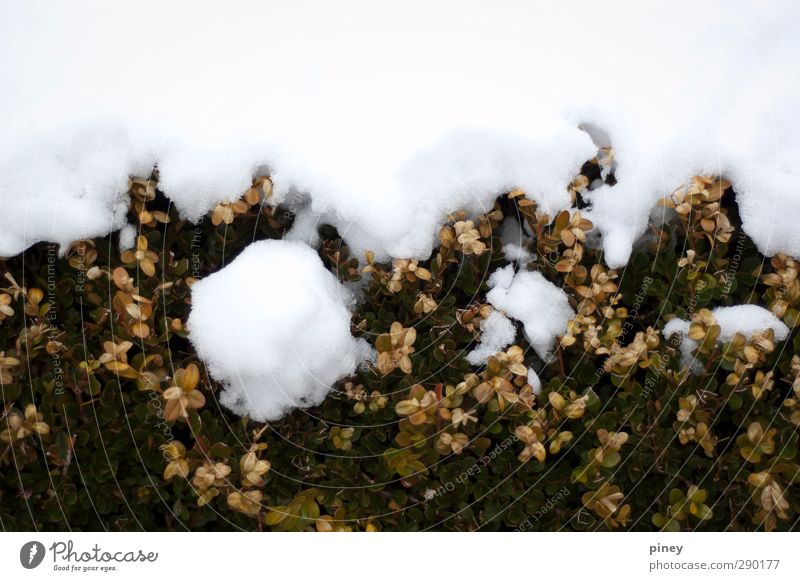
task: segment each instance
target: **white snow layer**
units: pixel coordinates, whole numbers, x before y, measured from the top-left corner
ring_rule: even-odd
[[[535,370],[531,368],[529,368],[527,376],[527,380],[529,385],[531,385],[533,393],[536,395],[540,395],[542,387],[541,380]]]
[[[800,254],[800,237],[794,228],[800,215],[800,116],[798,112],[800,37],[794,30],[800,5],[792,1],[724,1],[532,3],[516,0],[375,3],[364,0],[280,2],[210,2],[126,0],[111,3],[98,0],[19,2],[0,0],[0,256],[12,256],[41,239],[62,244],[119,229],[125,222],[125,184],[129,174],[144,176],[158,163],[162,187],[185,217],[196,221],[221,200],[239,197],[255,174],[269,171],[275,182],[274,202],[288,202],[298,193],[311,200],[304,223],[329,222],[337,226],[355,250],[373,249],[379,257],[428,257],[443,214],[463,208],[473,211],[489,208],[496,194],[522,187],[551,216],[570,205],[566,184],[600,144],[615,145],[618,184],[593,190],[589,217],[600,230],[609,266],[624,265],[656,201],[693,174],[725,174],[736,186],[745,229],[762,252]]]
[[[232,411],[259,421],[277,420],[294,407],[305,407],[320,404],[336,381],[355,372],[358,365],[373,354],[365,340],[353,338],[350,331],[352,296],[324,266],[315,251],[304,243],[271,240],[253,243],[225,268],[192,285],[192,308],[188,323],[191,340],[213,377],[226,386],[219,401]]]
[[[538,356],[547,361],[557,336],[565,334],[568,321],[575,316],[565,292],[547,280],[537,271],[522,271],[515,273],[512,265],[497,269],[491,276],[487,283],[491,290],[487,294],[487,301],[494,307],[503,311],[509,316],[523,323],[526,337]]]
[[[789,334],[789,328],[770,311],[760,306],[748,304],[729,307],[719,307],[711,310],[720,329],[718,343],[728,343],[736,333],[742,333],[746,338],[757,332],[772,329],[777,342],[785,340]],[[663,329],[663,335],[668,338],[677,333],[681,336],[680,348],[684,365],[694,368],[694,357],[692,353],[698,346],[696,341],[688,337],[690,321],[675,318],[667,322]]]
[[[481,334],[480,343],[471,352],[467,354],[466,359],[470,364],[477,366],[485,364],[489,357],[496,354],[512,343],[516,336],[516,329],[514,325],[505,315],[496,310],[491,312],[487,318],[481,322],[480,328]]]
[[[503,244],[502,249],[504,257],[511,262],[518,262],[523,265],[535,258],[534,254],[526,248],[526,242],[531,241],[531,236],[526,230],[521,223],[516,220],[510,218],[503,221],[500,231],[500,238]]]

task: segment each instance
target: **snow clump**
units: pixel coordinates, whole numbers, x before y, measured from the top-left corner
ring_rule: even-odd
[[[212,376],[226,387],[219,401],[233,412],[258,421],[277,420],[294,408],[320,404],[336,381],[354,373],[359,364],[371,357],[371,348],[364,340],[354,338],[350,332],[352,296],[324,266],[317,254],[304,243],[270,240],[252,243],[225,268],[192,285],[192,309],[188,322],[191,340]]]
[[[730,342],[736,333],[741,333],[747,338],[755,333],[771,329],[777,341],[784,341],[789,336],[789,328],[767,309],[756,305],[747,304],[735,306],[714,308],[711,312],[720,328],[720,333],[717,340],[720,344]],[[667,322],[663,329],[664,336],[668,338],[677,333],[681,336],[680,348],[684,365],[694,369],[694,357],[692,353],[699,346],[696,341],[688,337],[690,321],[675,318]]]
[[[503,311],[509,316],[523,323],[526,337],[538,356],[546,361],[554,345],[556,338],[566,332],[567,324],[575,315],[566,293],[550,282],[539,271],[522,271],[515,273],[513,266],[509,265],[494,272],[487,282],[491,290],[487,294],[487,300],[495,308]]]
[[[491,312],[487,318],[481,322],[480,326],[481,336],[480,343],[477,347],[467,354],[466,359],[470,364],[477,366],[485,364],[489,357],[501,351],[515,340],[516,333],[516,329],[514,325],[505,315],[496,310]]]

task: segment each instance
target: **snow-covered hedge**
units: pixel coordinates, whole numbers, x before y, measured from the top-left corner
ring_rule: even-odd
[[[795,328],[800,306],[800,264],[782,254],[766,262],[741,229],[733,191],[725,180],[698,177],[663,201],[667,222],[655,224],[624,270],[608,269],[592,240],[593,226],[577,209],[548,219],[520,189],[499,197],[488,214],[457,213],[444,220],[432,259],[380,261],[373,253],[354,255],[334,226],[315,224],[316,246],[286,239],[300,219],[288,206],[263,204],[272,182],[263,176],[238,201],[219,205],[196,226],[181,219],[152,179],[131,181],[126,219],[139,224],[132,249],[120,251],[118,236],[75,242],[61,258],[55,245],[41,244],[2,264],[6,285],[0,297],[0,367],[4,413],[0,425],[2,520],[5,529],[198,529],[355,530],[469,529],[580,530],[603,528],[646,530],[787,529],[798,516],[797,428],[800,423],[800,362]],[[592,158],[574,181],[575,204],[581,204],[581,185],[602,178],[602,161]]]
[[[708,1],[531,3],[517,0],[435,3],[413,0],[379,8],[365,0],[235,3],[76,0],[6,3],[0,11],[0,257],[6,286],[0,293],[0,524],[5,528],[508,529],[788,529],[798,516],[800,361],[794,354],[800,299],[800,204],[797,4]]]

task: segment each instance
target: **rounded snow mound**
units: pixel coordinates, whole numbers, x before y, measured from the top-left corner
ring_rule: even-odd
[[[736,333],[740,333],[748,337],[756,333],[770,329],[774,332],[774,336],[777,341],[784,341],[789,337],[790,329],[770,311],[757,305],[747,304],[725,307],[717,307],[711,311],[721,331],[716,342],[721,344],[730,342]],[[691,321],[676,318],[667,322],[663,329],[663,335],[668,338],[675,334],[680,336],[680,346],[683,364],[693,370],[697,371],[696,359],[693,354],[699,343],[688,337]]]
[[[191,340],[212,376],[226,386],[219,401],[233,412],[260,421],[277,420],[294,408],[320,404],[336,381],[355,372],[357,366],[371,355],[371,349],[364,340],[354,338],[350,332],[352,296],[324,266],[317,254],[307,245],[297,242],[269,240],[252,243],[233,261],[223,269],[194,284],[192,288],[192,309],[188,322]]]
[[[513,266],[509,265],[495,271],[489,278],[488,285],[491,289],[487,294],[487,301],[494,307],[503,311],[510,317],[523,323],[525,335],[533,349],[542,360],[548,361],[557,337],[566,333],[568,321],[576,315],[564,290],[551,283],[539,271],[523,271],[515,272]]]

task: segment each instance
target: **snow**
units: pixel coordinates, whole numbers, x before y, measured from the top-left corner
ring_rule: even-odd
[[[495,271],[487,282],[491,290],[487,293],[487,301],[495,308],[503,311],[510,317],[523,323],[526,338],[540,358],[544,360],[548,359],[557,337],[565,334],[568,321],[574,317],[575,313],[571,307],[566,293],[543,277],[538,271],[526,271],[514,272],[513,266],[509,265]]]
[[[371,348],[364,340],[354,338],[350,332],[352,296],[324,266],[317,254],[304,243],[272,240],[253,243],[223,269],[192,285],[192,308],[188,323],[190,338],[213,378],[226,386],[220,398],[221,403],[235,413],[260,421],[277,420],[293,408],[320,404],[336,381],[355,372],[359,364],[372,356]]]
[[[773,330],[776,341],[783,341],[789,336],[789,328],[770,311],[760,306],[748,304],[742,305],[716,308],[711,311],[720,329],[718,343],[722,344],[730,341],[737,332],[749,337],[755,333],[769,329]],[[663,329],[664,336],[668,338],[677,333],[681,336],[680,348],[684,365],[694,368],[694,357],[692,353],[697,347],[697,342],[688,337],[690,321],[675,318],[667,322]]]
[[[523,263],[528,262],[533,259],[533,255],[531,252],[521,245],[512,243],[503,244],[502,250],[505,258],[510,261],[522,262]]]
[[[74,240],[105,235],[124,226],[130,199],[126,194],[128,178],[134,169],[127,158],[129,151],[124,137],[118,132],[104,133],[88,128],[74,133],[57,131],[49,134],[45,143],[32,141],[19,143],[13,154],[0,155],[0,256],[15,256],[35,241],[46,240],[59,244],[62,254]],[[2,107],[0,117],[4,118],[10,113]]]
[[[470,364],[477,366],[485,364],[489,357],[496,354],[515,341],[516,333],[516,329],[513,323],[503,314],[496,310],[491,312],[487,318],[481,322],[480,328],[481,336],[479,345],[469,353],[467,354],[466,359]]]
[[[526,243],[531,240],[531,236],[525,229],[519,221],[511,217],[504,220],[500,229],[500,238],[503,244],[502,249],[503,254],[506,260],[519,263],[524,264],[533,260],[536,256],[526,247]]]
[[[357,257],[371,249],[377,258],[429,258],[446,214],[462,209],[472,214],[489,211],[498,195],[519,187],[551,218],[573,204],[566,187],[599,146],[613,145],[616,185],[593,184],[584,213],[596,226],[590,238],[602,245],[608,266],[622,267],[651,219],[660,219],[655,202],[696,174],[722,174],[734,184],[744,230],[765,255],[782,251],[800,258],[800,114],[800,35],[795,33],[800,4],[787,0],[636,3],[625,0],[532,3],[521,0],[408,1],[381,5],[365,0],[283,2],[242,0],[224,5],[208,1],[100,0],[0,2],[0,256],[15,256],[39,241],[55,242],[63,253],[72,241],[120,231],[120,246],[132,244],[134,230],[126,222],[128,177],[147,177],[157,165],[162,189],[184,218],[197,222],[220,202],[238,198],[258,175],[270,175],[275,187],[267,203],[287,206],[297,215],[288,243],[256,244],[223,270],[196,284],[192,336],[214,375],[227,384],[222,403],[256,418],[274,419],[290,408],[319,402],[335,379],[349,374],[366,355],[365,345],[349,336],[348,293],[330,277],[308,247],[318,245],[317,226],[335,225]],[[547,356],[573,314],[564,293],[536,273],[504,269],[493,274],[489,302],[524,324],[526,335],[541,358]],[[522,231],[502,235],[506,258],[523,264],[533,258],[520,243]],[[482,350],[505,338],[500,325],[486,334]]]
[[[463,208],[473,212],[489,209],[496,195],[518,186],[552,216],[571,204],[565,188],[583,161],[595,155],[597,145],[614,144],[617,184],[591,191],[588,216],[600,230],[608,264],[623,266],[656,201],[696,173],[723,173],[735,183],[746,230],[762,252],[800,254],[800,237],[793,226],[800,215],[800,118],[797,114],[800,38],[793,31],[800,7],[792,1],[631,3],[622,1],[537,4],[511,0],[430,3],[416,0],[379,8],[366,0],[232,3],[222,12],[216,2],[45,1],[0,4],[0,255],[12,256],[41,239],[60,244],[117,230],[124,225],[124,185],[129,174],[145,176],[157,162],[163,188],[186,219],[197,220],[221,200],[239,197],[254,175],[268,171],[276,182],[272,203],[287,202],[297,191],[308,196],[310,216],[302,223],[329,222],[338,227],[355,250],[373,249],[378,257],[428,257],[444,214]]]
[[[137,232],[136,228],[130,224],[125,224],[119,231],[119,239],[118,246],[120,252],[131,249],[135,246],[136,242]]]
[[[527,381],[529,385],[531,385],[533,393],[536,395],[540,395],[542,387],[541,380],[535,370],[531,368],[529,368],[527,376]]]

